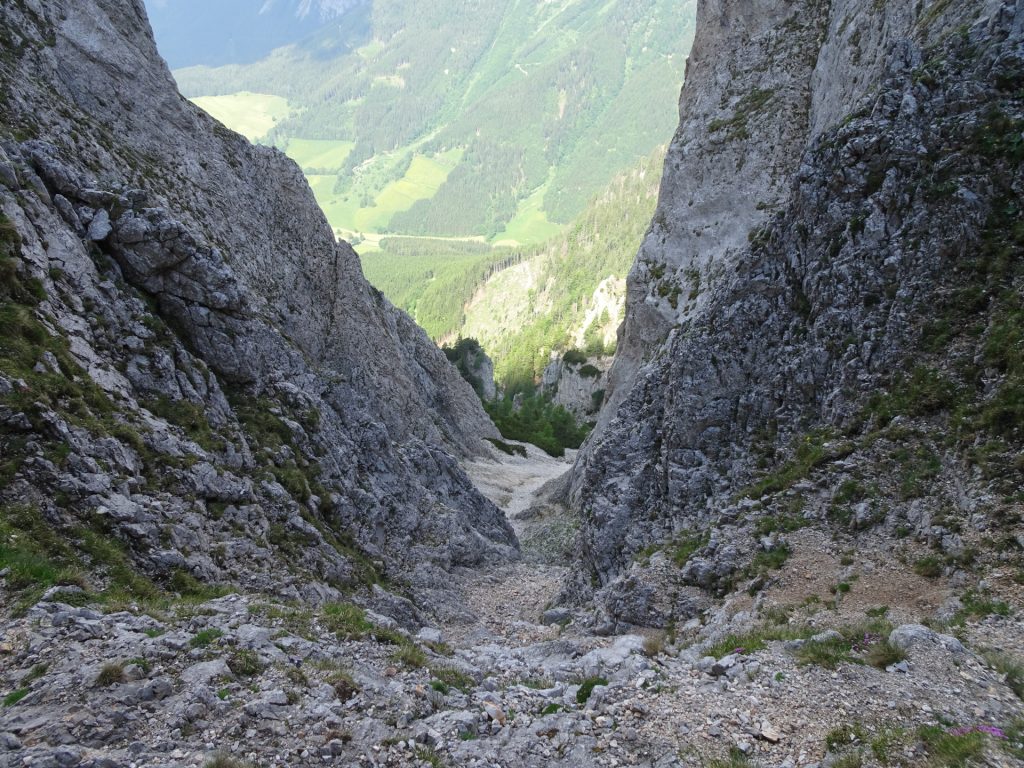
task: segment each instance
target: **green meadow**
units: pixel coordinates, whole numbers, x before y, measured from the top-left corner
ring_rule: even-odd
[[[290,116],[291,112],[288,100],[278,96],[244,91],[238,93],[220,96],[204,96],[191,99],[195,104],[229,128],[243,135],[251,141],[257,141],[265,137],[277,124]]]

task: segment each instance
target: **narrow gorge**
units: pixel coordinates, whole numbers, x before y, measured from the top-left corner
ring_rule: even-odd
[[[838,768],[1024,765],[1024,0],[703,0],[655,213],[630,272],[614,358],[590,372],[571,360],[552,366],[546,383],[598,424],[581,448],[557,459],[531,445],[504,440],[459,369],[491,362],[448,355],[365,279],[357,252],[336,238],[299,167],[278,150],[249,143],[182,97],[156,47],[142,0],[3,0],[0,15],[0,767],[345,766]]]

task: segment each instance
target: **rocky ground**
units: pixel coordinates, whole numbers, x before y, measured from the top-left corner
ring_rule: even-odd
[[[460,570],[448,586],[462,595],[464,617],[440,626],[408,626],[345,602],[311,608],[252,594],[229,594],[206,602],[90,607],[75,588],[56,588],[21,616],[5,621],[0,639],[0,766],[374,765],[379,766],[701,766],[1022,765],[1022,668],[1024,627],[1015,606],[951,600],[951,586],[903,570],[881,546],[853,552],[811,528],[791,535],[792,555],[756,599],[741,590],[699,619],[665,632],[601,637],[585,632],[586,617],[546,608],[559,590],[565,568],[529,561],[492,570]],[[535,491],[567,465],[532,454],[468,467],[483,489],[508,510],[525,511]]]

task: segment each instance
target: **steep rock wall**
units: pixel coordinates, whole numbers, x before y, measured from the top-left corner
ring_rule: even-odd
[[[822,496],[796,523],[911,530],[933,542],[932,519],[903,491],[891,488],[902,453],[918,451],[948,469],[950,489],[937,480],[914,488],[913,494],[989,520],[1018,520],[993,494],[1020,489],[1020,473],[1011,469],[997,481],[964,458],[986,441],[1008,467],[1019,454],[1019,371],[1004,357],[1019,303],[1021,152],[1022,13],[1020,2],[837,2],[705,4],[683,100],[683,124],[669,154],[658,213],[634,267],[611,408],[575,467],[575,501],[584,515],[583,551],[611,619],[641,625],[690,616],[747,574],[754,553],[782,545],[757,533],[773,528],[759,520]],[[794,99],[749,116],[735,141],[715,140],[725,130],[716,112],[699,106],[708,94],[764,87],[767,82]],[[833,491],[854,465],[878,489],[867,513],[847,516]],[[700,269],[700,291],[670,309],[652,297],[672,268]],[[667,545],[687,552],[679,567],[643,567],[637,553]],[[701,69],[710,51],[747,63],[741,76],[725,78],[727,67]],[[799,483],[817,471],[819,492]],[[911,440],[901,419],[921,421]],[[881,456],[878,449],[891,435],[893,455]]]
[[[316,592],[387,577],[405,582],[413,571],[515,555],[515,539],[499,511],[474,490],[452,456],[482,451],[482,438],[497,435],[474,393],[417,326],[365,282],[353,249],[336,242],[297,166],[272,149],[251,146],[181,98],[154,47],[141,1],[69,2],[28,0],[0,7],[0,112],[0,194],[10,288],[4,297],[5,335],[0,382],[3,398],[4,504],[28,505],[59,531],[100,518],[149,576],[160,581],[179,571],[204,580],[236,581],[275,590]]]

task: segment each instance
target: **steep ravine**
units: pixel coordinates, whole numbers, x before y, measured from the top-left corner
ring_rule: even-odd
[[[473,393],[424,334],[364,282],[353,250],[334,241],[295,165],[226,131],[180,99],[156,53],[139,0],[16,0],[0,8],[0,765],[149,768],[338,765],[501,768],[1024,765],[1021,483],[1021,169],[1024,165],[1024,9],[1020,0],[774,2],[706,0],[656,217],[631,275],[612,406],[574,463],[493,453],[482,439],[495,434]]]

